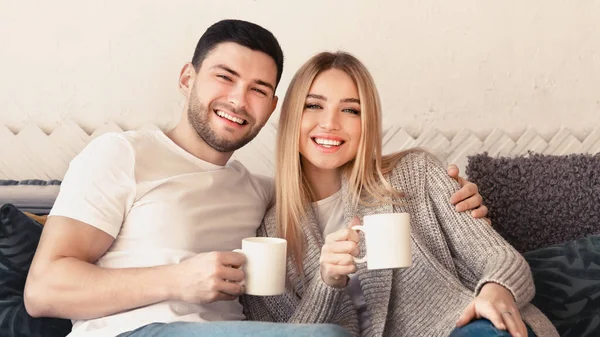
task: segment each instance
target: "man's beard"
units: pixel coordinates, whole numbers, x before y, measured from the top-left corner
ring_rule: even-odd
[[[210,127],[209,117],[211,113],[213,113],[212,109],[209,110],[205,105],[201,103],[196,94],[191,93],[188,109],[188,120],[200,138],[212,148],[220,152],[226,153],[235,151],[242,147],[254,139],[260,130],[260,128],[253,130],[244,137],[238,140],[230,140],[218,136],[216,132]],[[235,109],[233,112],[245,117],[249,115],[245,111],[241,112]]]

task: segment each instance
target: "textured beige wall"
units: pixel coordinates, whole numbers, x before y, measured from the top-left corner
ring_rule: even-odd
[[[127,130],[151,122],[165,127],[175,123],[180,114],[182,99],[177,90],[177,78],[180,68],[191,56],[198,38],[208,25],[221,18],[242,18],[264,25],[279,38],[286,56],[286,66],[279,94],[284,93],[291,75],[307,58],[318,51],[343,49],[354,53],[369,66],[378,84],[385,108],[385,124],[399,124],[414,138],[433,127],[451,138],[461,128],[469,129],[484,139],[494,127],[517,139],[528,127],[549,138],[564,126],[577,137],[584,138],[600,121],[600,1],[530,0],[483,1],[479,0],[337,1],[318,0],[288,1],[275,0],[213,1],[186,0],[160,1],[137,0],[67,1],[0,0],[0,123],[16,133],[30,123],[49,133],[67,118],[73,120],[89,132],[110,120]]]

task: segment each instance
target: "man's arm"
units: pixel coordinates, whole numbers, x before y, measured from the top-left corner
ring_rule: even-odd
[[[27,311],[33,317],[49,316],[76,319],[91,319],[173,298],[175,286],[171,284],[176,278],[171,275],[176,271],[171,267],[164,267],[129,269],[105,269],[92,264],[106,252],[114,240],[112,236],[83,222],[60,216],[51,216],[45,226],[27,279],[24,298]]]
[[[238,266],[244,263],[244,255],[232,252],[214,252],[197,255],[179,264],[153,267],[112,269],[100,267],[92,264],[106,252],[114,240],[111,236],[100,230],[85,223],[65,217],[54,216],[49,218],[46,224],[27,279],[24,298],[27,311],[32,317],[59,317],[73,319],[91,319],[105,316],[166,300],[179,300],[195,303],[208,303],[221,300],[233,300],[243,292],[243,288],[237,282],[243,281],[243,271],[230,266]]]
[[[135,173],[135,155],[129,141],[117,134],[107,134],[94,139],[71,163],[61,185],[61,189],[45,226],[26,282],[25,305],[29,315],[84,319],[96,318],[170,299],[198,303],[206,303],[218,300],[232,299],[243,291],[237,282],[243,280],[243,271],[230,267],[242,264],[245,260],[242,254],[230,252],[200,254],[175,265],[144,268],[104,268],[94,264],[110,247],[119,233],[125,217],[135,199],[136,184]]]

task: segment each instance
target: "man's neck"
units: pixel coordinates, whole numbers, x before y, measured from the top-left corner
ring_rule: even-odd
[[[341,188],[341,174],[339,170],[320,170],[312,166],[304,168],[304,173],[314,195],[315,200],[310,200],[314,202],[322,200],[338,192]]]
[[[233,152],[226,153],[220,152],[211,147],[191,128],[179,123],[174,129],[167,133],[167,136],[176,144],[187,152],[204,161],[220,166],[224,166],[233,154]]]

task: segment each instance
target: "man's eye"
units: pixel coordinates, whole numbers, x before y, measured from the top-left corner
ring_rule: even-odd
[[[267,94],[266,92],[262,90],[257,88],[255,88],[251,89],[259,93],[264,96],[268,95]]]
[[[217,77],[221,78],[227,81],[231,82],[231,78],[225,75],[217,75]]]

